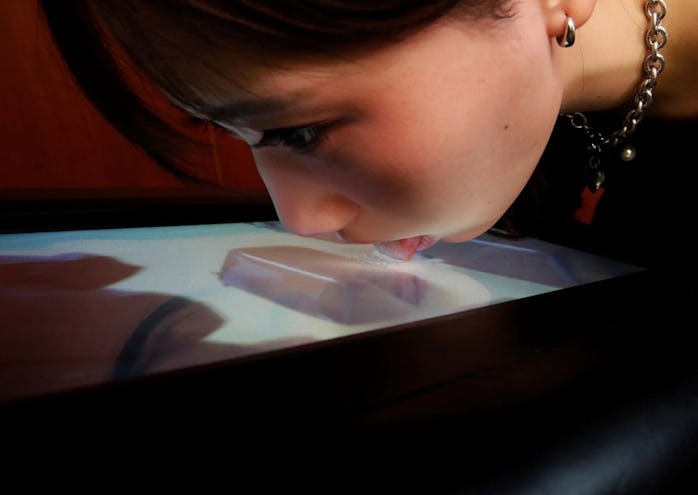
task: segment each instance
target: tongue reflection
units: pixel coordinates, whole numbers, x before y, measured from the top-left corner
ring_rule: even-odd
[[[395,259],[407,261],[413,257],[416,251],[425,249],[433,244],[433,242],[429,237],[423,236],[419,236],[398,240],[374,244],[378,251]]]

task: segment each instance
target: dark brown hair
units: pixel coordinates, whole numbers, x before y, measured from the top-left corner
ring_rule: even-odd
[[[222,56],[234,60],[251,60],[258,64],[282,64],[287,60],[324,57],[337,57],[398,41],[445,16],[454,13],[476,19],[505,17],[512,0],[60,0],[42,0],[41,4],[58,47],[80,86],[105,117],[128,138],[145,149],[155,160],[176,174],[186,176],[178,152],[182,137],[142,102],[125,77],[118,55],[120,49],[135,67],[149,78],[177,104],[197,110],[197,93],[188,82],[195,81],[203,69],[215,74]]]

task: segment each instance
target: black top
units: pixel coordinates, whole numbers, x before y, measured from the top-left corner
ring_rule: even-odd
[[[585,186],[589,155],[584,131],[573,128],[566,117],[561,117],[556,124],[552,138],[531,181],[504,220],[524,234],[548,237],[584,249],[645,266],[663,266],[686,262],[691,251],[688,237],[693,228],[693,198],[698,157],[692,150],[692,141],[698,137],[698,120],[677,121],[644,119],[626,141],[602,156],[602,164],[606,177],[590,225],[574,220],[574,209],[581,207],[582,190]],[[622,115],[588,114],[589,123],[595,128],[613,131],[621,125]],[[622,149],[632,145],[637,155],[630,161],[621,160]]]

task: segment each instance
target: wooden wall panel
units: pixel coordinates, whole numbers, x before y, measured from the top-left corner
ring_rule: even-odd
[[[182,188],[187,187],[178,179],[162,169],[142,151],[130,143],[106,122],[83,95],[72,79],[53,42],[36,0],[0,0],[0,195],[3,190],[48,189]],[[213,129],[202,129],[202,138],[213,146],[203,150],[196,160],[206,178],[222,185],[258,189],[264,187],[255,169],[251,153],[245,144]]]

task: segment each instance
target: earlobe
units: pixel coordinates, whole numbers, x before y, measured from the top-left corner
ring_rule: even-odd
[[[574,37],[574,31],[584,25],[591,16],[594,10],[596,4],[596,0],[542,0],[543,12],[544,12],[547,32],[550,38],[555,38],[561,46],[569,46],[570,37]],[[572,29],[572,35],[570,35],[570,29]]]

